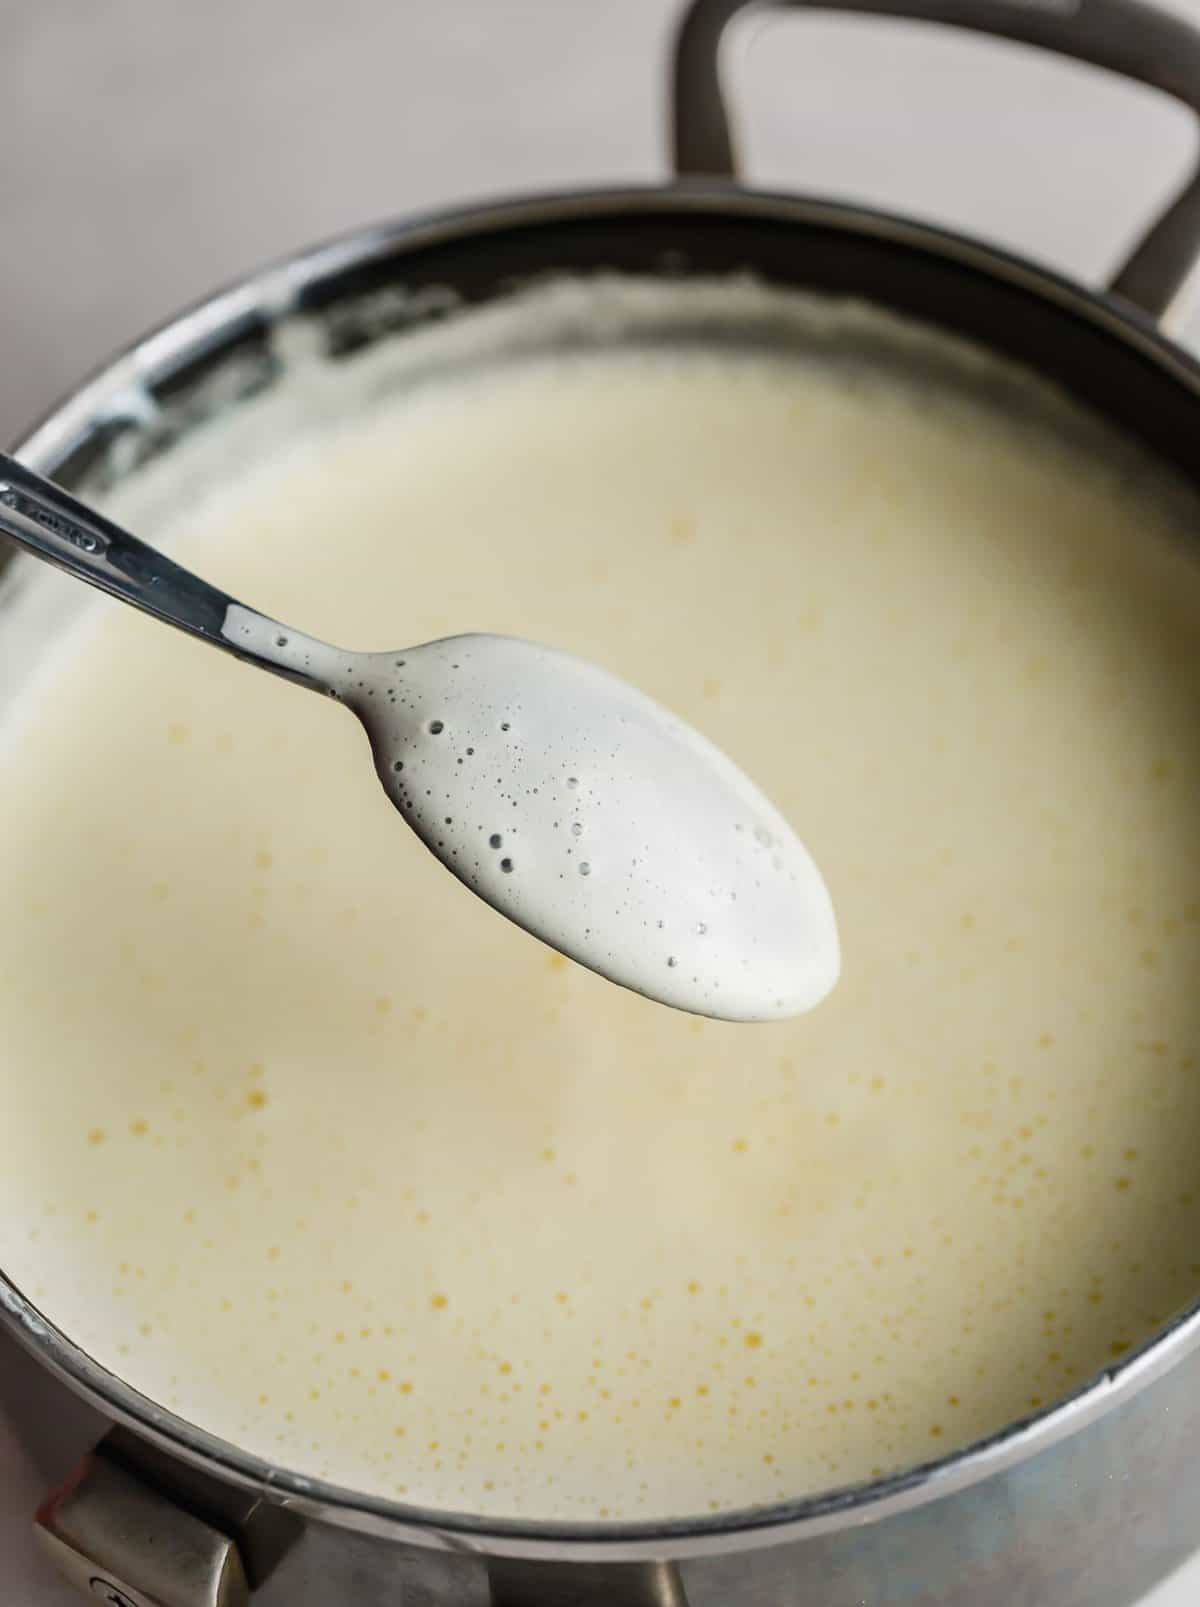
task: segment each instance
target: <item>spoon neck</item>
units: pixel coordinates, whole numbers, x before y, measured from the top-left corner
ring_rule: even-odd
[[[220,640],[214,643],[246,661],[321,694],[349,702],[343,690],[351,670],[358,663],[360,655],[352,654],[298,631],[231,599],[227,599],[227,605],[220,632]]]
[[[104,516],[7,455],[0,453],[0,532],[30,553],[83,581],[228,653],[320,693],[331,695],[334,685],[317,668],[334,651],[248,608],[141,541]]]

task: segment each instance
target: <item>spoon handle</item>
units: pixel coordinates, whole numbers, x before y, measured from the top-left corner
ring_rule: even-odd
[[[302,666],[296,648],[306,641],[300,634],[243,605],[136,538],[98,512],[83,505],[58,486],[0,452],[0,531],[34,555],[129,604],[238,657],[311,689],[328,694],[328,684]],[[282,628],[293,649],[284,663],[270,651]],[[227,631],[231,609],[240,622],[237,641]],[[313,641],[314,658],[322,646]]]

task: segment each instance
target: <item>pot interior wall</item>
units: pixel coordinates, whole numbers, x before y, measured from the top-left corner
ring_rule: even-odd
[[[765,202],[691,207],[645,199],[633,210],[604,204],[534,208],[530,220],[489,217],[482,229],[403,231],[347,262],[311,260],[292,310],[318,321],[331,357],[349,356],[366,343],[445,315],[452,305],[473,306],[556,275],[616,272],[678,278],[750,274],[762,282],[870,302],[968,338],[1031,367],[1149,447],[1190,480],[1200,477],[1195,456],[1195,384],[1185,360],[1168,365],[1116,331],[1116,320],[1096,319],[1068,286],[1060,306],[1015,273],[1002,280],[951,242],[946,252],[930,246],[927,232],[813,203]],[[277,374],[270,310],[243,310],[162,360],[147,385],[164,414],[152,427],[126,416],[102,418],[56,446],[52,467],[64,484],[83,489],[105,485],[219,407],[259,393]]]

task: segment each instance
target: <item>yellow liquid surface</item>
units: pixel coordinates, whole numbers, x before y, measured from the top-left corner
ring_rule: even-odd
[[[755,1028],[691,1019],[615,989],[516,931],[455,884],[403,827],[373,778],[364,738],[344,712],[98,599],[12,721],[0,757],[0,1011],[3,1015],[0,1265],[100,1362],[196,1423],[281,1464],[410,1501],[532,1517],[650,1517],[767,1502],[927,1460],[1067,1393],[1141,1341],[1200,1284],[1200,837],[1200,577],[1175,537],[1193,510],[1156,501],[1140,472],[966,401],[760,356],[663,353],[536,362],[420,391],[264,470],[175,531],[177,555],[232,592],[330,641],[376,649],[473,628],[528,635],[603,662],[706,731],[777,801],[823,867],[838,913],[845,969],[832,997],[811,1016]]]

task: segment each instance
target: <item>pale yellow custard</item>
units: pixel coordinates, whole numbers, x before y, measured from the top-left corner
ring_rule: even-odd
[[[774,798],[823,867],[842,929],[842,981],[812,1015],[768,1026],[719,1025],[653,1006],[560,959],[477,903],[407,833],[371,776],[361,734],[340,709],[238,665],[103,598],[89,603],[8,723],[0,755],[1,1266],[100,1362],[203,1427],[302,1472],[432,1505],[535,1517],[655,1517],[772,1501],[931,1458],[1067,1393],[1136,1344],[1200,1287],[1200,574],[1188,549],[1196,506],[1044,397],[1016,424],[968,384],[929,391],[859,365],[668,347],[530,360],[400,393],[255,470],[224,497],[143,529],[232,593],[328,640],[368,648],[477,628],[542,639],[608,665],[706,732]]]

